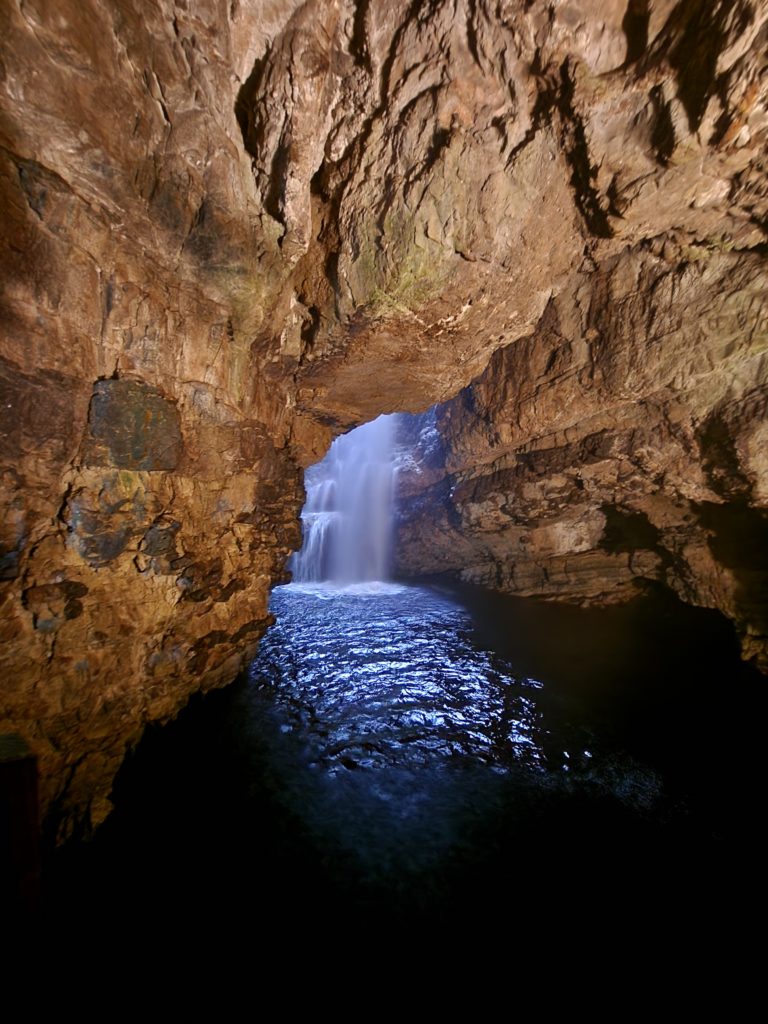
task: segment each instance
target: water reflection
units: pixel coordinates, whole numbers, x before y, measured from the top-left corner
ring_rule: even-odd
[[[280,801],[305,822],[321,846],[350,853],[367,876],[424,869],[459,848],[475,828],[498,818],[522,817],[544,797],[602,793],[641,812],[659,800],[662,788],[655,774],[619,751],[601,748],[585,718],[571,720],[570,707],[547,701],[543,682],[516,672],[514,664],[478,643],[468,611],[454,599],[425,588],[378,584],[344,588],[296,584],[274,591],[272,607],[278,623],[269,631],[249,672],[250,686],[244,695],[250,727],[270,748],[268,756]]]
[[[291,587],[275,591],[276,626],[267,634],[247,680],[195,700],[168,726],[150,729],[119,775],[113,795],[116,810],[92,842],[64,852],[48,885],[52,921],[88,919],[100,935],[105,919],[121,925],[141,908],[152,914],[204,917],[258,922],[259,933],[293,942],[298,932],[326,937],[333,924],[356,945],[391,924],[399,940],[423,927],[449,936],[495,934],[499,920],[514,921],[524,943],[531,920],[548,924],[543,901],[575,925],[593,920],[601,899],[621,927],[632,912],[656,924],[687,893],[690,909],[710,914],[713,900],[734,905],[734,879],[744,883],[743,905],[761,872],[765,685],[740,665],[732,632],[719,616],[660,599],[607,610],[572,609],[463,591],[460,599],[429,590],[368,585],[355,588]]]
[[[545,759],[539,737],[541,715],[533,695],[542,685],[534,679],[516,677],[512,665],[472,642],[470,617],[459,604],[427,589],[380,585],[339,589],[293,585],[275,590],[272,607],[279,621],[262,642],[261,652],[248,673],[255,685],[270,688],[285,719],[283,730],[300,729],[315,762],[330,773],[386,766],[436,766],[467,761],[504,768],[514,764],[538,769]]]

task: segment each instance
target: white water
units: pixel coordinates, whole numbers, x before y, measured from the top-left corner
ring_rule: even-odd
[[[302,513],[303,546],[288,562],[295,581],[301,583],[329,582],[344,585],[386,580],[389,575],[394,504],[394,449],[396,416],[382,416],[335,440],[325,458],[307,471],[305,480],[307,499]]]

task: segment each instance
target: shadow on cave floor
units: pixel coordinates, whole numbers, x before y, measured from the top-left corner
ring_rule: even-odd
[[[463,588],[460,593],[474,631],[472,643],[513,664],[519,676],[542,681],[536,696],[543,756],[555,763],[563,737],[578,728],[623,757],[608,787],[516,783],[514,771],[498,783],[468,767],[454,788],[464,824],[441,857],[424,859],[418,850],[404,869],[361,862],[352,845],[326,838],[325,791],[315,782],[302,789],[306,765],[288,777],[285,763],[308,758],[285,745],[270,693],[243,677],[226,690],[193,700],[174,723],[149,730],[116,779],[113,814],[90,844],[72,844],[49,859],[46,875],[47,911],[56,920],[74,916],[98,929],[129,920],[162,928],[250,920],[273,935],[340,933],[353,941],[362,934],[448,934],[503,924],[512,943],[558,930],[598,927],[605,935],[663,921],[673,932],[728,917],[753,897],[759,866],[765,680],[740,662],[733,632],[719,614],[688,608],[662,593],[606,610],[581,610]],[[662,779],[663,799],[623,799],[621,789],[629,784],[620,764],[641,765],[631,778]],[[375,769],[344,773],[353,780],[375,779]],[[446,774],[431,789],[442,800]],[[280,654],[283,638],[274,633],[271,647]],[[391,784],[406,777],[389,767]]]

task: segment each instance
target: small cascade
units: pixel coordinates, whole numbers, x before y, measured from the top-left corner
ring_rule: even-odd
[[[387,580],[389,573],[394,506],[395,450],[396,415],[383,416],[336,439],[325,458],[307,471],[305,479],[307,498],[302,514],[303,528],[303,546],[288,562],[296,582],[330,582],[342,585]]]

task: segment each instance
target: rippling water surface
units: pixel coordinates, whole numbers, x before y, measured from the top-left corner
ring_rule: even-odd
[[[345,848],[365,869],[403,873],[450,856],[479,828],[516,805],[521,820],[540,800],[569,796],[608,799],[641,815],[662,801],[662,783],[653,770],[616,749],[606,748],[585,720],[572,720],[573,708],[547,702],[542,681],[521,674],[511,662],[479,644],[469,612],[453,598],[426,588],[371,583],[343,588],[295,584],[275,590],[271,604],[278,621],[262,642],[259,656],[249,669],[249,688],[242,694],[250,724],[269,743],[272,768],[280,777],[281,796],[324,846]]]
[[[623,608],[588,611],[467,594],[462,598],[430,588],[372,584],[343,588],[296,584],[275,590],[271,606],[276,618],[246,676],[227,690],[195,699],[174,724],[151,730],[121,771],[113,794],[116,810],[91,844],[59,857],[51,885],[53,914],[117,921],[135,913],[173,913],[176,919],[246,918],[265,930],[316,935],[338,925],[355,937],[389,924],[471,928],[504,919],[521,937],[555,913],[578,929],[606,904],[623,922],[629,914],[666,915],[688,895],[689,915],[732,903],[735,883],[748,888],[762,801],[762,728],[765,686],[744,674],[729,627],[717,615],[686,608],[671,599],[639,601]],[[704,904],[696,878],[708,878]]]
[[[512,666],[473,643],[469,615],[459,604],[426,589],[379,584],[336,589],[295,585],[275,591],[272,606],[278,618],[249,674],[254,683],[270,686],[290,725],[305,734],[317,765],[334,775],[348,770],[390,767],[437,768],[484,764],[502,769],[514,763],[540,767],[545,760],[537,740],[536,691],[542,684],[515,674]]]

